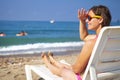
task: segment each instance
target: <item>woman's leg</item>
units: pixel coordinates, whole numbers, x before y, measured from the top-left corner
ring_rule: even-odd
[[[47,57],[46,54],[42,53],[42,55],[41,55],[44,62],[50,71],[54,74],[62,77],[63,79],[64,80],[77,80],[75,73],[71,70],[66,68],[59,68],[55,66],[49,62]]]
[[[57,67],[62,67],[62,64],[54,59],[53,57],[53,53],[49,52],[48,51],[48,56],[50,60],[51,63]]]
[[[56,75],[61,76],[61,69],[57,67],[50,63],[50,61],[48,59],[46,54],[44,53],[41,54],[42,59],[48,68],[52,73]]]
[[[63,80],[78,80],[76,75],[73,71],[69,69],[63,68],[61,72],[61,77],[62,75]]]
[[[59,68],[64,68],[71,69],[73,68],[69,65],[64,64],[57,61],[53,58],[53,53],[49,52],[48,51],[48,56],[50,60],[50,62],[54,65]]]

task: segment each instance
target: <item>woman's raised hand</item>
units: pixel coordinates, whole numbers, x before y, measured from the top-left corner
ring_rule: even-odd
[[[78,19],[82,21],[85,21],[87,18],[88,12],[84,9],[82,7],[80,11],[78,8]]]

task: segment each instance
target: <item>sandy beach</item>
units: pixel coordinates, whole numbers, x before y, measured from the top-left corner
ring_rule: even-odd
[[[31,55],[14,55],[4,56],[0,56],[0,80],[26,80],[25,69],[25,65],[39,65],[43,64],[43,62],[40,56],[40,54],[33,54]],[[54,55],[54,58],[59,61],[59,60],[63,59],[67,61],[68,63],[73,64],[76,59],[77,55],[78,57],[79,52],[71,52],[70,54]],[[33,80],[39,80],[40,77],[33,73]]]

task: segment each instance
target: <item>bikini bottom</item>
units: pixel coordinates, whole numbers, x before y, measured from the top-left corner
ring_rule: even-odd
[[[81,74],[76,74],[77,78],[77,80],[82,80],[81,76],[79,75]]]

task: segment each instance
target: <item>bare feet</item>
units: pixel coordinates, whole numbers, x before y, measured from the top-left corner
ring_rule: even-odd
[[[49,50],[48,55],[49,59],[51,63],[51,64],[55,64],[56,61],[55,60],[53,57],[53,52],[52,54]]]
[[[46,67],[48,63],[50,63],[48,59],[48,55],[47,57],[46,53],[42,52],[41,57],[43,61],[46,65]]]
[[[48,54],[48,56],[52,56],[53,58],[53,53],[49,51]]]
[[[54,65],[56,62],[56,61],[53,57],[53,53],[51,53],[50,51],[47,53],[42,52],[41,57],[45,64],[50,63]]]
[[[46,55],[46,53],[42,52],[41,54],[41,58],[44,58]]]

